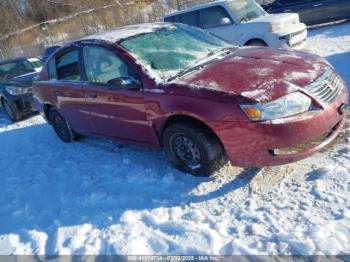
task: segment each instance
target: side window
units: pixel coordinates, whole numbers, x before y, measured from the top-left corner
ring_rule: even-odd
[[[204,28],[208,28],[217,27],[225,25],[232,23],[232,22],[229,15],[225,9],[221,6],[216,6],[208,8],[207,8],[200,11],[201,23],[202,27]],[[226,23],[227,19],[231,22],[230,23]]]
[[[89,82],[107,84],[111,82],[111,80],[115,80],[122,77],[132,77],[136,78],[134,74],[130,71],[126,63],[121,59],[112,51],[102,47],[92,46],[87,46],[83,48],[84,60],[84,65],[87,78]]]
[[[51,80],[57,80],[56,62],[55,58],[53,57],[49,62],[48,64],[49,78]]]
[[[72,51],[70,51],[56,58],[56,62],[57,78],[59,80],[80,80],[79,59],[79,51],[80,50],[76,49]]]
[[[26,74],[28,73],[35,72],[34,67],[26,60],[22,60],[16,64],[16,74],[19,75]]]
[[[194,26],[198,26],[198,13],[196,10],[195,12],[191,12],[185,13],[180,15],[180,22],[186,24]]]

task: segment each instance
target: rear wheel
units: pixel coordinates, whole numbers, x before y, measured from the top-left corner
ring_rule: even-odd
[[[217,138],[212,134],[200,126],[176,123],[166,127],[164,132],[162,142],[165,151],[171,163],[179,170],[190,173],[197,176],[209,176],[222,166],[224,162],[223,159],[223,150]]]
[[[63,141],[67,143],[75,141],[78,137],[71,128],[67,121],[66,120],[56,109],[52,108],[49,112],[49,118],[50,122],[59,138]]]
[[[2,102],[3,107],[5,110],[5,111],[11,121],[15,122],[19,120],[19,117],[17,113],[16,112],[15,107],[14,109],[7,100],[3,99]]]

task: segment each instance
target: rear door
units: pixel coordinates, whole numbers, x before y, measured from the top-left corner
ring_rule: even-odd
[[[84,84],[84,89],[86,93],[86,112],[90,117],[91,121],[94,125],[95,133],[102,135],[132,141],[142,142],[146,144],[151,144],[151,137],[153,138],[153,130],[152,126],[146,117],[145,105],[141,86],[134,88],[126,88],[118,83],[118,79],[133,79],[137,82],[139,78],[128,65],[125,61],[118,56],[114,50],[105,47],[94,45],[87,45],[83,47],[84,69],[87,81]]]
[[[52,89],[52,93],[55,98],[57,107],[60,112],[66,119],[75,131],[79,133],[90,133],[92,130],[92,126],[84,112],[85,98],[85,93],[83,89],[82,73],[81,70],[80,59],[81,51],[79,47],[74,47],[58,54],[49,61],[49,65],[50,77],[49,84]]]

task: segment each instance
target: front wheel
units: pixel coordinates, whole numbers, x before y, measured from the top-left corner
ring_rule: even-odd
[[[179,170],[198,176],[209,176],[222,166],[224,162],[223,159],[223,150],[216,136],[202,127],[195,125],[193,125],[177,123],[178,124],[173,124],[167,127],[164,132],[162,141],[163,147],[171,163]]]
[[[15,122],[19,120],[19,117],[17,113],[16,112],[15,108],[13,108],[8,101],[4,99],[2,103],[3,107],[4,108],[6,113],[11,121]]]
[[[66,142],[67,143],[75,141],[78,137],[77,136],[71,128],[67,121],[66,120],[56,109],[52,108],[49,113],[49,119],[50,123],[53,127],[56,133],[62,141]]]

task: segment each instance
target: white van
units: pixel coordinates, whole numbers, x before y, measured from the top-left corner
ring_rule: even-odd
[[[299,14],[293,13],[269,14],[265,11],[253,0],[221,0],[211,3],[169,14],[163,17],[163,21],[168,22],[183,23],[202,28],[215,35],[235,45],[254,45],[284,48],[302,49],[306,45],[307,31],[305,24],[299,22]]]

